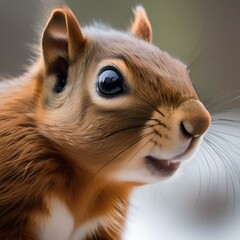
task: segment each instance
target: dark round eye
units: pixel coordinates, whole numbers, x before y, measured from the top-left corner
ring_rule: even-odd
[[[125,92],[126,88],[124,84],[124,80],[122,74],[115,68],[111,66],[109,66],[104,68],[103,68],[100,73],[97,80],[97,89],[100,95],[106,97],[113,97],[117,95],[121,94]]]

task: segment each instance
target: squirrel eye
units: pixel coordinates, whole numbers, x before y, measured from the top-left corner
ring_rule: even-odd
[[[97,83],[97,88],[98,92],[101,96],[108,97],[113,97],[120,94],[124,93],[126,88],[124,84],[124,80],[122,74],[115,68],[111,66],[109,66],[104,68],[103,68],[98,76]]]

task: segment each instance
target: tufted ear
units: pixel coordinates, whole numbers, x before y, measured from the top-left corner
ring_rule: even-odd
[[[79,25],[77,20],[71,10],[66,7],[56,9],[52,12],[51,16],[43,33],[42,40],[42,47],[43,57],[45,64],[47,74],[54,74],[57,78],[58,83],[55,91],[58,92],[62,91],[63,87],[65,86],[68,73],[68,68],[70,63],[74,61],[83,47],[85,42],[85,39],[82,33]]]
[[[52,13],[50,18],[44,31],[42,39],[42,47],[44,59],[46,63],[50,63],[59,57],[59,56],[70,60],[74,60],[74,58],[78,52],[84,44],[85,40],[81,31],[77,20],[71,10],[66,7],[62,7],[64,8],[55,9]]]
[[[134,21],[132,24],[130,31],[133,35],[146,41],[151,43],[152,41],[152,29],[151,25],[144,8],[141,6],[137,6],[134,10]]]

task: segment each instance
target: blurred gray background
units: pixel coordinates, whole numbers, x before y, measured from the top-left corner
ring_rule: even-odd
[[[216,94],[230,84],[236,82],[239,77],[238,65],[240,52],[239,44],[240,40],[239,25],[240,19],[239,15],[240,9],[240,2],[232,0],[228,1],[204,0],[163,0],[159,1],[149,0],[128,0],[116,1],[104,0],[100,1],[86,0],[70,0],[65,2],[73,9],[82,26],[90,24],[94,21],[100,21],[120,29],[127,29],[133,17],[132,12],[132,8],[138,4],[142,4],[146,9],[153,28],[153,42],[162,49],[168,52],[181,60],[190,66],[192,80],[200,95],[204,100]],[[42,30],[52,9],[63,4],[63,1],[57,0],[26,0],[22,1],[6,0],[0,0],[0,28],[1,32],[0,45],[1,58],[0,59],[0,76],[16,76],[24,72],[25,66],[29,65],[29,59],[35,55],[31,45],[38,43],[41,35]]]
[[[203,10],[203,3],[199,0],[192,1],[188,0],[175,1],[162,0],[164,1],[131,0],[115,1],[105,0],[101,1],[85,0],[68,0],[67,3],[72,9],[78,18],[82,26],[92,23],[94,21],[100,21],[111,25],[116,28],[123,29],[127,29],[133,17],[132,12],[132,8],[140,3],[145,7],[153,27],[154,37],[153,41],[157,45],[186,62],[191,54],[200,36],[202,28]],[[6,0],[0,0],[0,27],[1,31],[0,46],[1,53],[0,68],[0,73],[9,73],[13,75],[17,75],[23,72],[23,65],[27,64],[29,59],[32,55],[31,49],[28,44],[32,44],[33,42],[37,42],[39,36],[38,33],[44,25],[51,10],[55,6],[61,5],[61,1],[56,0],[52,1],[26,0],[22,1]]]
[[[132,7],[140,3],[145,7],[153,28],[153,43],[189,65],[193,83],[202,99],[212,114],[214,121],[209,132],[211,141],[216,144],[218,153],[214,152],[209,145],[205,144],[193,162],[186,165],[176,178],[166,183],[148,187],[135,192],[133,196],[128,225],[125,235],[125,240],[159,240],[194,240],[201,239],[236,240],[240,239],[240,232],[239,228],[240,214],[238,207],[240,200],[239,195],[240,184],[238,168],[240,164],[240,142],[240,60],[240,27],[240,1],[168,0],[155,1],[151,0],[128,0],[116,1],[104,0],[100,1],[86,0],[70,0],[66,3],[72,8],[82,26],[97,21],[109,24],[114,28],[127,29],[133,17]],[[56,0],[52,1],[26,0],[22,1],[10,0],[0,0],[0,28],[1,32],[0,43],[0,77],[20,76],[35,55],[32,49],[33,44],[37,44],[40,39],[41,31],[52,9],[63,3]],[[194,205],[199,194],[203,200],[196,209]]]

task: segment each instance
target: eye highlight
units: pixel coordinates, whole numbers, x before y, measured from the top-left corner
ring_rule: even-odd
[[[113,97],[117,96],[126,92],[126,87],[124,83],[124,79],[122,75],[119,70],[112,66],[106,66],[108,67],[104,67],[100,72],[97,79],[97,91],[101,97]]]

